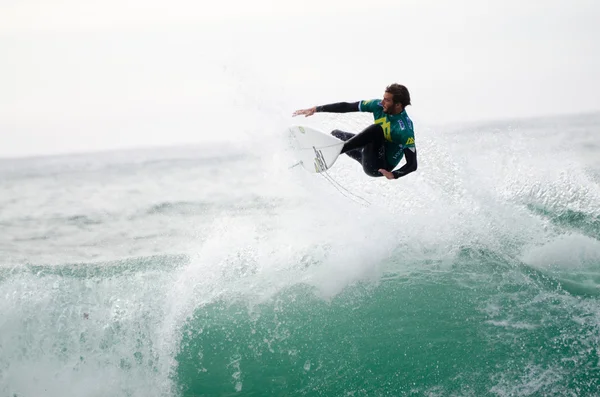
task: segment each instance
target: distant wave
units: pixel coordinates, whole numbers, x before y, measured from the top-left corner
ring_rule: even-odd
[[[173,202],[163,202],[153,205],[148,209],[146,211],[147,214],[187,214],[202,211],[210,208],[212,204],[205,202],[198,202],[178,201]]]
[[[58,265],[38,265],[26,264],[9,268],[0,267],[0,280],[19,274],[32,274],[38,277],[51,276],[55,276],[75,278],[106,278],[140,272],[145,272],[151,270],[169,270],[183,266],[189,263],[189,257],[186,255],[153,255],[147,256],[135,257],[112,261],[69,263]]]
[[[93,225],[102,224],[103,222],[99,219],[92,218],[86,215],[74,215],[66,218],[67,221],[74,224],[81,225]]]
[[[199,201],[195,202],[191,201],[166,201],[153,205],[144,212],[147,214],[169,214],[188,215],[217,209],[220,210],[230,209],[235,211],[254,210],[268,210],[277,206],[278,202],[277,200],[256,197],[252,199],[232,202],[231,200],[220,202],[211,201],[209,202]]]

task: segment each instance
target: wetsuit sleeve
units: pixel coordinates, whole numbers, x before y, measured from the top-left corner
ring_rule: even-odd
[[[319,112],[340,113],[355,112],[359,112],[359,102],[347,103],[349,102],[340,102],[336,103],[318,106],[316,107],[316,111]]]
[[[416,148],[412,147],[408,147],[403,149],[406,162],[406,164],[397,170],[392,172],[396,180],[397,179],[410,173],[417,170],[417,157]]]
[[[382,100],[378,99],[373,99],[371,100],[364,100],[359,102],[359,110],[362,112],[368,112],[372,113],[381,108],[380,104]]]

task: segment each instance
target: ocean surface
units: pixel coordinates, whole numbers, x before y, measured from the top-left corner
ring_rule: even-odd
[[[419,171],[397,181],[366,177],[356,162],[342,156],[328,174],[336,183],[296,167],[283,139],[260,140],[260,148],[220,144],[0,160],[0,397],[116,396],[600,396],[600,113],[440,127],[416,127]],[[335,128],[341,117],[321,127]],[[367,126],[358,119],[348,129]]]

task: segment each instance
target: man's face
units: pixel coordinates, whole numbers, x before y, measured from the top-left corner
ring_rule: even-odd
[[[382,104],[383,109],[384,113],[391,114],[395,114],[399,112],[401,108],[402,104],[394,104],[393,101],[393,95],[390,93],[385,92],[383,97]]]

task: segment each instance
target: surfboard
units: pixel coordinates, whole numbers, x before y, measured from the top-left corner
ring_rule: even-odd
[[[288,130],[292,151],[298,162],[306,170],[313,173],[320,173],[325,171],[332,167],[341,152],[344,142],[331,135],[310,127],[297,125],[289,127]]]

